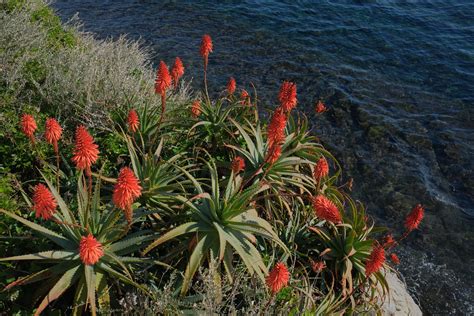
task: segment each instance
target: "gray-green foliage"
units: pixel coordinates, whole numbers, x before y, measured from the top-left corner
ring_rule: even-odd
[[[6,9],[0,9],[0,98],[2,106],[21,110],[23,104],[31,104],[58,117],[86,122],[90,126],[98,128],[110,127],[109,114],[112,110],[130,105],[139,106],[147,105],[152,106],[159,105],[159,99],[154,93],[154,73],[148,52],[137,42],[122,36],[116,39],[97,40],[91,34],[80,32],[80,25],[74,20],[63,26],[64,36],[57,36],[57,25],[42,17],[52,15],[51,10],[40,0],[35,0]],[[169,98],[169,108],[188,100],[188,87],[182,84],[179,90]]]

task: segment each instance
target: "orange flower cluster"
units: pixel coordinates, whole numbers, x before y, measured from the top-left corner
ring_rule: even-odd
[[[45,137],[46,141],[51,144],[53,145],[54,150],[57,155],[58,153],[58,141],[60,140],[62,133],[62,129],[58,122],[53,118],[49,118],[46,120]]]
[[[46,220],[50,219],[55,212],[56,212],[57,202],[52,194],[47,187],[43,184],[39,184],[34,187],[33,198],[33,209],[35,212],[35,217],[37,218],[41,217],[42,219]]]
[[[35,143],[34,137],[34,133],[37,129],[37,125],[35,120],[32,115],[28,114],[23,114],[21,118],[21,129],[24,134],[28,137],[33,144]]]
[[[312,202],[313,204],[313,208],[317,216],[322,219],[334,223],[341,223],[342,219],[341,215],[336,205],[330,200],[325,196],[321,194],[315,197],[314,197]]]
[[[56,154],[58,154],[58,142],[62,135],[62,128],[58,122],[53,118],[48,118],[45,123],[45,134],[44,134],[46,141],[52,145]],[[37,125],[35,120],[33,116],[29,114],[22,114],[21,118],[20,127],[21,131],[25,134],[34,145],[35,139],[34,134],[37,129]]]
[[[199,116],[201,113],[201,105],[199,100],[195,100],[192,105],[191,110],[192,116],[195,118],[199,117]]]
[[[277,108],[273,114],[267,129],[267,135],[269,148],[275,145],[279,145],[285,140],[285,135],[284,131],[286,126],[287,120],[287,115],[283,112],[282,108]]]
[[[316,105],[315,108],[316,113],[322,113],[326,111],[327,109],[324,103],[323,102],[319,100]]]
[[[311,261],[311,265],[312,269],[315,273],[319,273],[320,272],[326,268],[326,265],[324,261]]]
[[[244,89],[242,89],[240,97],[240,103],[245,106],[250,106],[251,104],[251,98],[248,92]]]
[[[236,89],[236,80],[232,77],[230,77],[226,87],[228,94],[230,95],[234,94],[234,93]]]
[[[166,95],[166,90],[171,86],[172,80],[167,66],[164,61],[160,61],[160,63],[157,72],[157,76],[155,82],[155,92],[163,97]]]
[[[86,265],[93,265],[98,262],[103,255],[104,255],[103,248],[102,244],[91,234],[87,236],[82,236],[79,246],[79,253],[81,261]]]
[[[373,249],[366,263],[365,268],[365,273],[367,277],[376,272],[380,270],[380,269],[383,265],[385,261],[385,252],[383,247],[379,245],[376,245]]]
[[[174,83],[174,87],[177,88],[179,81],[179,80],[184,74],[184,67],[182,62],[180,58],[178,57],[176,57],[175,62],[171,71],[171,75]]]
[[[176,57],[173,67],[170,74],[168,67],[164,61],[160,61],[157,71],[155,82],[155,93],[161,95],[161,109],[162,111],[160,121],[160,125],[164,117],[166,108],[166,92],[171,86],[174,81],[174,87],[177,88],[180,79],[184,74],[184,67],[182,62],[180,58]]]
[[[327,160],[322,156],[318,161],[315,166],[313,173],[314,179],[317,181],[319,181],[323,178],[328,176],[329,172],[329,166]]]
[[[140,123],[138,115],[135,109],[131,109],[128,114],[127,121],[129,129],[132,133],[134,133],[138,130]]]
[[[283,109],[286,113],[288,113],[295,107],[296,107],[297,102],[296,91],[296,84],[291,82],[285,81],[284,81],[280,89],[278,99],[279,97],[280,104]]]
[[[270,272],[266,279],[266,283],[272,293],[275,294],[279,292],[280,290],[288,285],[290,274],[285,264],[281,262],[278,262]]]
[[[296,91],[296,84],[286,81],[284,81],[280,89],[278,97],[281,105],[276,109],[268,126],[267,134],[268,140],[268,149],[267,156],[265,160],[271,164],[272,164],[278,160],[281,154],[281,147],[285,137],[284,131],[286,126],[288,116],[291,111],[297,104]]]
[[[385,248],[389,248],[395,245],[396,243],[395,239],[394,239],[392,234],[387,234],[383,239],[383,245]]]
[[[207,71],[208,59],[209,54],[213,51],[213,44],[210,35],[206,34],[204,35],[203,36],[201,42],[200,50],[200,54],[204,60],[204,70]]]
[[[398,256],[394,253],[393,253],[391,254],[390,255],[390,259],[393,263],[397,265],[400,264],[400,260]]]
[[[406,218],[405,222],[405,226],[408,232],[410,232],[418,228],[424,216],[424,211],[423,207],[419,204],[418,203],[413,209]]]
[[[418,228],[424,216],[424,210],[422,206],[418,203],[408,215],[405,220],[405,226],[407,230],[398,242],[391,234],[386,235],[382,240],[382,245],[378,244],[373,250],[366,263],[366,275],[368,276],[372,273],[378,271],[385,261],[385,251],[390,249],[397,245],[397,243],[407,237],[410,232]],[[400,260],[395,253],[391,253],[389,257],[393,264],[399,265]]]
[[[232,171],[235,173],[233,174],[237,174],[245,169],[245,162],[243,158],[239,156],[237,156],[233,159],[232,164]]]
[[[115,206],[123,210],[126,218],[130,224],[132,220],[132,205],[136,198],[140,197],[142,188],[139,184],[139,181],[135,175],[132,169],[125,167],[120,170],[116,185],[115,183],[112,199]]]
[[[72,160],[76,165],[76,169],[85,170],[87,176],[91,176],[91,166],[97,161],[99,152],[98,147],[95,143],[93,138],[88,132],[86,128],[82,125],[77,127],[75,135],[75,145],[73,153],[74,153]]]

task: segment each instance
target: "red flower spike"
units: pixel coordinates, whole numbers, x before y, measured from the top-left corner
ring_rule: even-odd
[[[313,175],[316,181],[320,181],[323,178],[328,176],[329,172],[329,166],[327,160],[324,158],[326,157],[321,157],[316,164],[313,173]]]
[[[369,256],[366,263],[365,264],[365,275],[368,276],[380,270],[385,262],[385,251],[382,246],[378,245],[376,245],[373,249]]]
[[[51,144],[53,145],[55,153],[58,153],[58,141],[60,140],[62,133],[62,129],[59,123],[53,118],[49,118],[46,120],[45,137],[46,141]]]
[[[322,113],[326,111],[327,109],[324,103],[323,102],[319,100],[316,105],[315,108],[315,112],[318,113]]]
[[[342,222],[342,218],[340,213],[336,205],[330,200],[325,196],[321,194],[313,198],[313,202],[312,200],[314,210],[317,216],[321,219],[326,220],[333,223],[338,223]]]
[[[405,222],[405,226],[408,232],[410,232],[418,228],[424,216],[424,210],[420,203],[413,208],[413,209],[410,213],[406,218]]]
[[[265,161],[271,164],[273,164],[278,160],[281,155],[281,145],[275,143],[271,146],[269,147]]]
[[[91,173],[90,167],[97,161],[99,152],[98,145],[94,143],[93,137],[89,134],[87,130],[84,126],[81,125],[77,127],[75,135],[75,144],[72,161],[76,164],[76,168],[81,170],[85,170],[87,175],[90,177]]]
[[[35,217],[37,218],[41,217],[42,219],[46,220],[50,219],[55,212],[56,212],[57,202],[52,194],[47,187],[43,184],[39,184],[34,187],[33,198],[33,209],[35,213]]]
[[[280,262],[278,262],[270,272],[266,279],[266,283],[271,292],[274,294],[278,293],[280,290],[288,285],[290,274],[285,264]]]
[[[138,115],[135,109],[131,109],[128,114],[127,120],[128,126],[131,132],[134,133],[138,130],[140,123]]]
[[[91,234],[87,236],[82,236],[79,247],[79,252],[81,261],[86,265],[93,265],[98,262],[103,255],[104,255],[103,248],[102,244]]]
[[[251,104],[251,99],[249,93],[244,89],[242,89],[240,97],[240,103],[245,106],[250,106]]]
[[[367,260],[365,268],[365,273],[367,277],[381,269],[385,261],[385,252],[382,246],[378,245],[376,245],[373,249]]]
[[[289,112],[295,107],[297,103],[297,99],[296,84],[291,82],[285,81],[282,85],[279,92],[279,96],[278,96],[281,106],[285,112]]]
[[[171,71],[171,74],[174,84],[175,89],[178,86],[179,80],[184,74],[184,67],[182,62],[180,58],[178,57],[176,57],[175,62]]]
[[[137,198],[141,196],[141,192],[142,188],[139,184],[139,180],[135,175],[132,169],[125,167],[120,170],[116,185],[115,183],[112,199],[115,206],[121,209],[125,212],[125,216],[128,222],[131,223],[132,217],[132,204]]]
[[[321,272],[322,270],[326,268],[326,263],[325,265],[324,261],[312,261],[311,264],[311,266],[314,272],[317,273]]]
[[[231,95],[235,92],[236,88],[236,82],[234,78],[232,77],[230,77],[226,88],[229,95]]]
[[[383,244],[384,248],[388,248],[392,247],[396,243],[395,239],[394,239],[392,234],[387,234],[383,239]]]
[[[24,134],[29,138],[32,143],[34,143],[34,133],[37,129],[37,125],[33,116],[29,114],[23,114],[21,118],[21,129]]]
[[[155,82],[155,92],[163,97],[166,95],[166,91],[171,85],[172,81],[167,65],[162,61],[161,60],[157,71],[157,76]]]
[[[284,131],[287,121],[287,116],[280,107],[274,113],[268,126],[267,131],[267,135],[268,143],[270,147],[274,144],[280,144],[284,141],[285,137]]]
[[[191,111],[193,118],[198,118],[201,113],[201,105],[199,100],[195,100],[192,105],[191,110]]]
[[[232,171],[235,173],[233,174],[237,174],[245,169],[245,162],[243,158],[239,156],[237,156],[233,159],[232,164]]]
[[[213,51],[213,46],[211,37],[207,34],[204,34],[201,41],[200,52],[200,54],[204,60],[204,66],[205,70],[207,69],[208,59],[209,54]]]
[[[391,254],[390,255],[390,259],[393,263],[397,265],[400,264],[400,260],[398,256],[394,253],[393,253]]]

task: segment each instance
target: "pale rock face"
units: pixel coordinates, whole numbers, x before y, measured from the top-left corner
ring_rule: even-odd
[[[386,273],[385,277],[389,286],[389,294],[386,298],[381,307],[382,315],[393,316],[405,315],[416,316],[421,316],[422,313],[419,307],[408,292],[405,285],[398,277],[394,272],[388,271],[386,269],[385,273]]]

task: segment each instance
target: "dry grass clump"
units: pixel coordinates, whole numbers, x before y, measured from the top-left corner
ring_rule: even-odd
[[[56,21],[57,17],[46,4],[40,1],[31,1],[12,8],[5,7],[0,12],[0,91],[4,105],[11,108],[20,108],[24,105],[32,105],[42,111],[46,111],[66,119],[77,119],[97,128],[109,127],[109,115],[113,110],[129,106],[157,106],[160,101],[153,91],[154,73],[148,51],[141,46],[139,42],[130,40],[123,36],[117,39],[96,40],[91,34],[80,32],[80,26],[74,19],[65,26]],[[188,86],[181,84],[180,88],[171,96],[170,107],[189,100]]]

